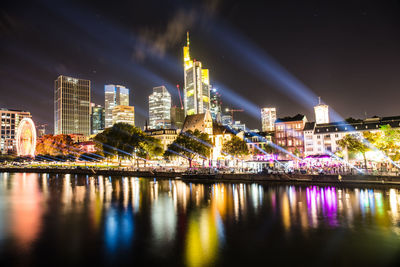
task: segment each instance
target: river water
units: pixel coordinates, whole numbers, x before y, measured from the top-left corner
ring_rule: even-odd
[[[179,180],[160,180],[130,177],[115,177],[9,173],[0,173],[0,266],[115,266],[119,265],[174,266],[277,266],[322,266],[400,266],[400,191],[395,188],[345,188],[329,186],[301,186],[281,184],[233,183],[190,183]]]

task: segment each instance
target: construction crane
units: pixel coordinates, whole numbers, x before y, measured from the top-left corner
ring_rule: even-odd
[[[242,109],[236,109],[226,108],[226,110],[224,111],[229,112],[231,113],[232,123],[234,122],[233,116],[235,112],[244,112],[244,110]]]

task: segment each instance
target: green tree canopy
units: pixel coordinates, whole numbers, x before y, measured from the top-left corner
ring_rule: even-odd
[[[227,153],[231,155],[236,157],[240,157],[245,156],[249,154],[249,152],[246,141],[245,141],[238,137],[237,136],[233,136],[231,140],[230,140],[224,144],[222,150]]]
[[[203,133],[196,129],[193,133],[191,130],[184,132],[180,133],[172,144],[170,144],[164,154],[164,157],[168,158],[175,157],[179,155],[187,159],[191,168],[192,166],[192,162],[194,158],[199,157],[203,157],[208,158],[210,154],[210,148],[206,143],[210,144],[211,142],[207,133]]]
[[[146,160],[148,160],[162,155],[164,151],[160,140],[156,138],[149,136],[145,136],[140,143],[140,144],[137,150],[137,156],[138,156]]]
[[[145,136],[142,130],[136,127],[126,123],[116,123],[111,127],[106,129],[101,133],[97,134],[94,139],[95,142],[98,149],[105,157],[110,158],[117,156],[119,160],[124,159],[132,159],[135,153],[142,148],[142,143],[145,139]]]

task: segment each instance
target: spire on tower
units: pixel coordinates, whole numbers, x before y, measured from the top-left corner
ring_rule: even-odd
[[[187,31],[187,46],[188,48],[190,44],[189,37],[189,31]]]
[[[322,104],[321,103],[321,97],[319,95],[318,100],[318,105]]]

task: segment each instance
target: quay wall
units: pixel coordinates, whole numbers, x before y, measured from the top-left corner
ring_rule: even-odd
[[[18,167],[14,168],[0,168],[0,172],[17,173],[38,173],[61,174],[93,175],[114,176],[128,176],[164,179],[174,178],[181,179],[185,181],[200,182],[258,182],[277,182],[300,183],[317,184],[321,183],[328,184],[363,184],[396,185],[400,185],[400,176],[384,176],[362,175],[342,175],[341,180],[340,181],[338,175],[323,175],[289,174],[231,174],[227,173],[217,174],[187,174],[176,172],[139,171],[126,170],[110,169],[75,168],[25,168]]]

